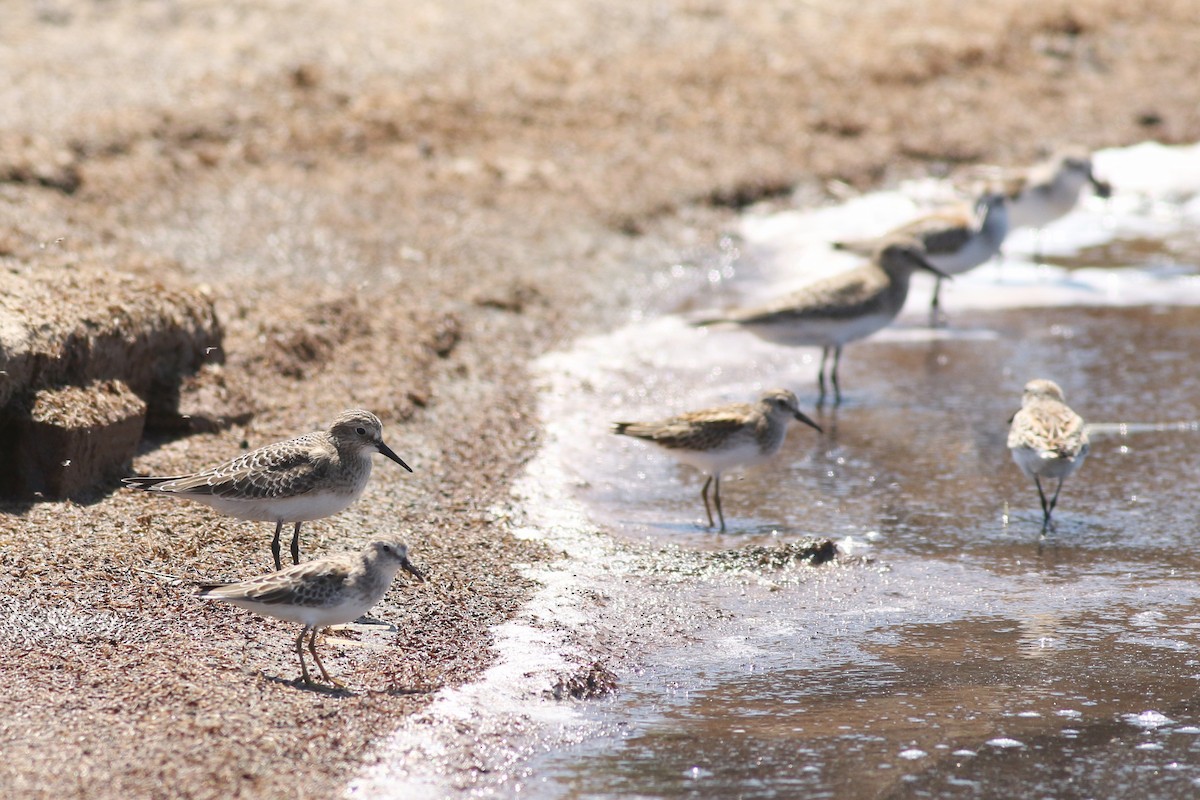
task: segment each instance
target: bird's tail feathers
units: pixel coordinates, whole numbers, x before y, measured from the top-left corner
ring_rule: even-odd
[[[175,477],[157,477],[147,476],[141,477],[135,476],[122,478],[120,482],[131,488],[143,490],[149,490],[158,485],[176,479]]]

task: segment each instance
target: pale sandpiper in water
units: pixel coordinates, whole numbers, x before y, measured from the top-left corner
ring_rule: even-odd
[[[1089,442],[1083,419],[1066,405],[1062,389],[1053,381],[1035,378],[1025,385],[1022,400],[1022,408],[1013,416],[1007,443],[1014,460],[1026,476],[1033,479],[1037,488],[1043,511],[1043,531],[1051,525],[1051,517],[1064,481],[1081,466],[1089,451]],[[1048,500],[1041,484],[1042,477],[1058,480],[1053,497]]]
[[[402,568],[424,582],[425,576],[408,559],[406,545],[394,540],[384,539],[373,542],[360,552],[322,558],[236,583],[202,585],[198,591],[198,597],[229,603],[259,614],[304,625],[294,644],[300,662],[302,678],[306,684],[312,683],[303,655],[304,638],[309,635],[308,647],[324,681],[343,688],[343,683],[329,676],[316,650],[316,638],[323,628],[355,621],[382,599],[392,584],[398,571]]]
[[[130,477],[122,480],[132,488],[199,501],[238,519],[276,522],[272,550],[276,569],[281,569],[280,538],[284,522],[294,523],[291,551],[293,563],[299,563],[299,533],[302,522],[327,517],[348,508],[362,493],[371,474],[371,454],[381,453],[411,472],[411,468],[382,441],[382,423],[373,413],[358,408],[342,412],[327,430],[313,432],[274,444],[268,445],[203,471],[187,475],[168,477]]]
[[[770,303],[752,308],[732,310],[722,315],[697,321],[693,325],[704,326],[725,323],[736,325],[767,341],[788,346],[818,346],[823,348],[818,378],[820,405],[826,396],[826,364],[831,350],[835,355],[830,375],[836,402],[842,401],[838,373],[842,349],[846,343],[869,336],[890,324],[904,306],[913,270],[924,269],[942,278],[949,277],[929,262],[920,243],[907,236],[884,241],[868,262],[849,271],[823,279]]]
[[[757,404],[738,403],[690,412],[656,422],[620,422],[613,425],[612,432],[649,441],[665,449],[678,460],[703,472],[708,476],[701,493],[710,527],[714,525],[708,497],[709,485],[715,485],[714,496],[721,532],[726,530],[720,496],[721,473],[729,469],[754,465],[765,461],[779,451],[785,439],[788,421],[795,418],[821,432],[821,427],[799,410],[796,396],[789,390],[777,389],[763,393]]]
[[[835,248],[867,256],[877,249],[881,241],[899,236],[909,236],[920,242],[930,263],[948,275],[960,274],[984,264],[998,254],[1009,229],[1006,201],[1002,194],[991,192],[980,196],[973,209],[966,206],[951,206],[917,218],[876,239],[834,242]],[[931,304],[931,316],[936,321],[939,304],[941,276],[936,279]]]
[[[1108,198],[1112,192],[1111,185],[1097,178],[1093,171],[1091,155],[1083,148],[1067,148],[1046,161],[1024,170],[1014,171],[993,182],[995,189],[1007,197],[1009,231],[1028,226],[1037,230],[1038,240],[1035,257],[1040,258],[1042,229],[1067,214],[1076,206],[1083,188],[1089,183],[1100,198]]]

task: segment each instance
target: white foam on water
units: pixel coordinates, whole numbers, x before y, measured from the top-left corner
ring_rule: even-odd
[[[1122,718],[1128,723],[1139,728],[1147,730],[1153,730],[1173,723],[1173,720],[1160,712],[1153,710],[1147,710],[1137,714],[1127,714]]]
[[[985,744],[994,747],[1004,749],[1009,749],[1024,748],[1025,744],[1018,740],[1005,737],[1000,737],[986,741]]]

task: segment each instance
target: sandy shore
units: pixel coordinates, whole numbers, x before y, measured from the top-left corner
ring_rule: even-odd
[[[0,785],[13,797],[337,796],[371,745],[441,688],[471,680],[489,663],[489,627],[511,616],[531,590],[512,566],[544,557],[537,545],[511,538],[504,522],[510,484],[538,444],[528,360],[574,335],[608,325],[654,267],[713,243],[743,204],[821,201],[833,181],[861,188],[978,162],[1025,164],[1068,141],[1089,146],[1200,140],[1200,12],[1188,0],[1161,0],[1135,9],[1115,0],[1008,0],[972,8],[948,1],[873,3],[868,13],[837,2],[520,3],[501,10],[487,3],[248,3],[60,3],[19,6],[0,30],[0,262],[12,270],[106,269],[207,288],[225,327],[225,374],[253,398],[254,420],[221,433],[146,442],[134,468],[149,473],[181,472],[325,423],[344,407],[364,405],[383,417],[387,442],[416,469],[410,476],[381,459],[364,500],[342,515],[305,526],[305,554],[351,549],[375,533],[404,532],[431,584],[396,588],[375,614],[400,630],[360,634],[359,646],[330,644],[327,666],[358,689],[348,696],[298,688],[291,626],[193,600],[186,580],[240,577],[269,569],[270,526],[227,519],[200,507],[107,488],[73,502],[0,505],[0,676],[8,688],[0,702]]]

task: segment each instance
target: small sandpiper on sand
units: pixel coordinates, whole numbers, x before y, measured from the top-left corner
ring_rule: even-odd
[[[914,238],[924,246],[927,260],[944,274],[953,275],[964,273],[989,261],[998,254],[1009,229],[1008,216],[1004,195],[994,192],[981,195],[973,209],[966,206],[953,206],[921,216],[877,239],[834,242],[835,248],[866,256],[874,252],[882,240],[906,236]],[[940,275],[936,280],[931,303],[931,320],[936,321],[938,312],[941,281]]]
[[[819,394],[818,405],[822,404],[826,395],[825,382],[826,364],[830,351],[835,353],[830,375],[836,402],[841,403],[841,394],[838,373],[842,349],[846,343],[869,336],[890,324],[904,306],[913,270],[924,269],[942,278],[949,277],[929,262],[920,243],[907,236],[883,241],[868,262],[852,270],[823,279],[770,303],[757,307],[730,311],[722,315],[694,322],[698,327],[726,323],[736,325],[767,341],[790,346],[819,346],[823,348],[818,378]]]
[[[312,683],[303,655],[304,638],[309,635],[308,647],[324,680],[340,688],[346,686],[328,674],[316,650],[316,637],[323,628],[355,621],[382,599],[392,584],[398,571],[403,568],[424,583],[426,577],[408,559],[406,545],[395,540],[385,539],[373,542],[360,552],[322,558],[236,583],[201,585],[197,593],[198,597],[226,602],[260,614],[304,625],[296,640],[295,649],[300,662],[304,684]]]
[[[1066,405],[1062,389],[1053,381],[1035,378],[1025,385],[1022,400],[1022,408],[1013,416],[1007,443],[1014,460],[1026,476],[1033,479],[1038,490],[1043,512],[1043,533],[1051,524],[1051,517],[1064,481],[1081,466],[1089,451],[1089,442],[1083,419]],[[1041,477],[1056,478],[1058,482],[1053,496],[1048,502],[1040,482]]]
[[[656,422],[619,422],[612,425],[613,432],[649,441],[664,448],[679,461],[699,469],[708,475],[701,492],[710,528],[714,525],[708,498],[709,485],[715,483],[715,503],[722,533],[726,528],[720,497],[720,481],[722,472],[731,468],[758,464],[776,454],[784,442],[789,418],[799,420],[820,432],[821,428],[799,410],[797,397],[789,390],[777,389],[763,393],[757,404],[738,403],[690,412]]]
[[[276,522],[272,550],[276,569],[281,569],[280,538],[284,522],[295,523],[290,552],[294,563],[299,563],[299,533],[302,522],[327,517],[348,508],[362,493],[371,474],[371,455],[378,451],[411,472],[411,468],[382,441],[382,423],[373,413],[360,409],[343,411],[327,430],[309,433],[256,450],[195,474],[169,477],[128,477],[122,481],[132,488],[199,501],[238,519]]]

